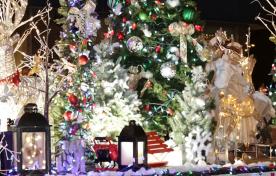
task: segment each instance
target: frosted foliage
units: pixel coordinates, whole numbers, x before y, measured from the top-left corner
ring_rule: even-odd
[[[192,68],[192,77],[191,82],[186,82],[186,86],[181,95],[176,95],[176,100],[179,104],[180,110],[176,112],[174,117],[170,121],[173,130],[172,132],[172,136],[175,142],[180,145],[184,145],[184,162],[189,163],[196,164],[203,163],[206,158],[205,154],[207,154],[210,147],[211,135],[210,130],[210,126],[212,119],[213,115],[211,110],[207,108],[211,102],[208,95],[205,93],[207,88],[207,82],[206,75],[201,66]],[[205,153],[201,153],[204,149]]]
[[[126,83],[128,79],[127,70],[123,69],[120,65],[117,65],[111,61],[103,60],[101,64],[97,68],[95,71],[97,74],[97,80],[95,88],[95,92],[96,96],[95,98],[96,102],[98,102],[93,112],[93,117],[90,122],[90,126],[93,131],[92,137],[101,136],[109,136],[116,137],[124,126],[128,124],[129,120],[136,120],[137,123],[141,124],[141,116],[139,112],[139,107],[141,104],[136,92],[130,90]]]

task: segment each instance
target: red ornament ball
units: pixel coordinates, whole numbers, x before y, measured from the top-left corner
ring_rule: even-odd
[[[202,32],[203,31],[203,27],[200,25],[195,25],[195,30],[199,32]]]
[[[118,40],[123,40],[124,38],[124,34],[122,32],[118,32],[117,35]]]
[[[153,14],[150,16],[151,20],[155,21],[157,19],[157,15],[155,14]]]
[[[86,65],[88,62],[89,58],[85,55],[81,55],[81,57],[80,55],[78,59],[79,65]]]
[[[137,24],[135,23],[133,23],[131,27],[133,31],[134,30],[137,28]]]
[[[151,106],[148,104],[144,106],[144,110],[148,112],[151,111]]]
[[[127,22],[127,18],[126,17],[122,17],[122,22],[125,23]]]
[[[75,94],[70,94],[68,97],[68,102],[69,100],[70,104],[75,105],[78,103],[78,99],[77,96],[73,95]]]
[[[157,47],[156,45],[155,51],[156,53],[160,53],[161,51],[161,46],[159,44]]]
[[[84,39],[82,42],[82,45],[87,46],[88,42],[88,39]]]
[[[131,5],[131,0],[125,0],[126,5]]]
[[[73,115],[72,111],[66,111],[63,115],[65,121],[69,121],[73,120]]]

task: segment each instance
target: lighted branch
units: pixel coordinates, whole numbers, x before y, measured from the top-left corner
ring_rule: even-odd
[[[15,156],[18,154],[20,154],[20,152],[16,152],[9,149],[8,146],[8,145],[5,139],[5,135],[4,133],[0,133],[2,136],[1,140],[0,141],[0,154],[4,152],[6,154],[4,155],[7,160],[19,162],[19,159]],[[0,170],[0,175],[1,173],[1,172],[5,172],[7,170]]]
[[[54,62],[50,64],[51,57],[52,59],[57,46],[50,47],[48,42],[50,33],[51,31],[50,27],[50,23],[51,19],[49,13],[52,8],[47,0],[47,6],[43,10],[43,15],[41,15],[39,19],[30,22],[29,29],[22,35],[21,39],[23,39],[18,43],[22,43],[29,35],[34,30],[34,37],[40,46],[35,55],[29,55],[24,52],[17,50],[22,56],[23,54],[24,59],[18,67],[19,71],[27,67],[30,71],[28,76],[37,75],[42,83],[39,86],[27,85],[32,91],[38,91],[43,94],[45,99],[44,104],[44,113],[45,117],[48,117],[48,109],[50,104],[52,100],[57,94],[61,90],[63,83],[69,76],[64,74],[67,68],[64,62],[54,60]],[[43,28],[38,27],[38,23],[43,24]],[[57,55],[59,54],[57,51]]]
[[[272,4],[274,3],[275,5],[276,1],[274,0],[273,1],[273,3],[268,0],[264,1],[266,2],[265,6],[266,4],[270,5],[268,7],[264,6],[264,3],[262,3],[258,0],[254,0],[253,2],[252,0],[252,3],[257,2],[259,4],[263,11],[267,13],[270,17],[269,19],[267,18],[261,17],[260,14],[256,17],[256,20],[259,20],[270,32],[275,38],[276,36],[276,28],[275,24],[274,19],[276,16],[276,6]]]

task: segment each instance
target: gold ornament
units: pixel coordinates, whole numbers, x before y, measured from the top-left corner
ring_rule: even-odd
[[[129,78],[127,83],[129,87],[129,89],[134,90],[136,90],[138,83],[138,82],[142,77],[140,73],[141,73],[141,71],[142,67],[140,66],[130,66],[128,70],[128,74]]]

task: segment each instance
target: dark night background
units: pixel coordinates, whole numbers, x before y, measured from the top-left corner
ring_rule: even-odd
[[[236,40],[242,43],[245,39],[245,33],[247,33],[247,29],[250,25],[251,29],[251,43],[253,43],[257,46],[250,51],[254,54],[257,60],[257,62],[252,75],[254,84],[257,89],[263,82],[268,86],[272,78],[267,74],[269,74],[274,57],[275,47],[273,43],[268,40],[268,38],[270,35],[268,31],[262,26],[260,22],[255,20],[255,17],[262,12],[257,2],[251,4],[252,0],[198,0],[198,8],[200,12],[201,18],[206,23],[205,28],[205,32],[212,34],[220,27],[226,30],[228,34],[234,34]],[[101,18],[108,16],[109,9],[106,4],[106,0],[98,0],[98,5],[96,10]],[[40,8],[45,5],[45,0],[29,0],[29,15],[33,13],[34,9]],[[53,17],[51,18],[58,18],[57,10],[59,6],[58,0],[49,0],[54,8]],[[53,25],[53,34],[54,32],[53,42],[55,38],[58,39],[58,35],[60,27],[56,25]]]

